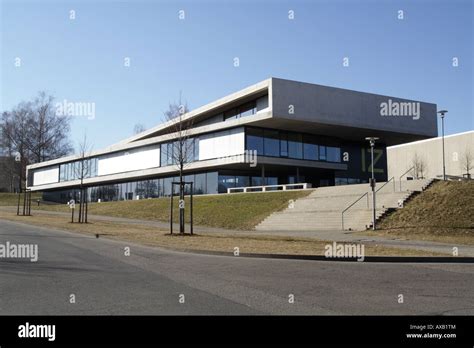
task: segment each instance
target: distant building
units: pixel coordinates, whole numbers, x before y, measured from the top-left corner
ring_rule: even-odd
[[[416,167],[416,165],[424,167],[422,171],[418,170],[418,177],[435,178],[441,179],[443,176],[442,137],[435,138],[387,147],[388,171],[388,177],[395,177],[396,181],[403,175],[402,181],[406,177],[412,178],[416,176],[416,170],[411,168]],[[466,156],[471,157],[470,161],[474,166],[474,131],[469,131],[461,133],[445,136],[445,158],[446,174],[448,178],[453,179],[467,177],[466,162]],[[474,167],[470,171],[471,177],[474,178]]]
[[[194,193],[209,194],[227,192],[227,188],[298,183],[310,183],[313,187],[367,182],[370,175],[370,149],[365,137],[374,136],[379,138],[375,150],[375,174],[377,181],[387,180],[386,147],[437,136],[436,104],[275,78],[270,78],[191,111],[183,116],[184,120],[194,119],[191,140],[193,153],[185,170],[185,180],[194,182]],[[92,201],[121,200],[166,196],[171,194],[171,182],[177,180],[177,168],[170,153],[174,137],[172,123],[166,122],[102,150],[95,151],[87,157],[92,171],[84,181]],[[79,185],[77,174],[78,156],[69,156],[28,166],[28,186],[34,191],[44,191],[47,198],[65,202]],[[256,162],[248,164],[247,155],[257,153]]]

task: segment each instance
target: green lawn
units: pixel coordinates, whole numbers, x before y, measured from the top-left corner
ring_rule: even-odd
[[[296,191],[256,193],[222,194],[220,195],[194,196],[194,223],[199,225],[241,230],[251,230],[261,221],[275,211],[283,210],[288,204],[289,200],[306,196],[312,191],[308,190]],[[89,214],[152,220],[169,221],[170,202],[169,198],[159,198],[128,201],[93,203],[89,205]],[[68,207],[64,205],[44,206],[39,209],[61,211],[68,211]],[[178,200],[175,196],[174,220],[177,221],[178,213],[177,204]],[[186,207],[189,208],[189,198],[185,198]],[[189,209],[186,210],[186,219],[189,220]]]
[[[0,193],[0,206],[17,206],[18,200],[18,194],[10,193]],[[34,203],[37,199],[41,199],[41,193],[32,193],[32,208],[34,204]],[[23,203],[23,194],[21,197],[21,206]]]

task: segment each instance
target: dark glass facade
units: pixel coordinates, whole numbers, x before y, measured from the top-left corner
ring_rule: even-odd
[[[274,157],[281,157],[306,160],[341,163],[341,147],[325,144],[326,139],[314,135],[283,131],[258,128],[246,127],[246,150],[256,150],[258,155]]]
[[[169,197],[171,194],[171,183],[179,181],[179,176],[169,177],[110,184],[106,184],[97,186],[88,187],[89,201],[96,202],[100,199],[102,201],[112,201],[142,199],[164,197]],[[218,172],[205,172],[185,175],[184,181],[194,183],[194,194],[214,194],[218,193]],[[79,190],[74,189],[67,190],[44,192],[45,199],[62,203],[66,202],[72,198],[78,199]],[[185,189],[189,190],[189,186]]]
[[[89,158],[82,161],[75,161],[59,165],[59,180],[60,182],[80,179],[81,177],[85,178],[89,178],[97,176],[98,166],[98,158]]]
[[[342,163],[348,165],[346,170],[336,170],[317,168],[310,166],[268,166],[264,169],[258,163],[256,168],[228,167],[219,168],[208,172],[198,172],[186,175],[184,180],[194,182],[194,194],[214,194],[227,192],[228,188],[298,183],[307,182],[315,187],[330,185],[341,185],[367,182],[370,172],[370,150],[365,143],[351,142],[344,142],[338,139],[308,134],[254,127],[245,127],[245,150],[256,150],[258,155],[263,156],[321,162]],[[109,201],[169,197],[171,193],[171,181],[178,181],[176,165],[176,158],[173,153],[178,147],[176,142],[165,142],[160,145],[160,166],[175,166],[173,176],[109,184],[104,184],[88,187],[89,201]],[[80,178],[80,160],[59,165],[59,178],[61,182]],[[377,181],[386,180],[386,148],[381,144],[375,151],[375,174]],[[77,196],[77,189],[69,189],[45,192],[45,199],[63,203]],[[187,162],[199,161],[199,137],[188,139],[186,144]],[[91,158],[84,162],[88,170],[84,178],[98,176],[98,158]]]

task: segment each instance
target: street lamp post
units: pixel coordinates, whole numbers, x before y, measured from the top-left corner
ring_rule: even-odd
[[[20,202],[22,190],[21,191],[22,185],[22,170],[21,159],[21,155],[18,151],[15,156],[15,162],[19,167],[19,173],[18,177],[19,181],[18,192],[17,213],[17,215],[19,215],[20,207]]]
[[[442,152],[443,170],[443,179],[445,182],[446,178],[445,161],[445,154],[444,135],[444,120],[445,114],[449,111],[445,110],[441,110],[436,113],[440,114],[442,126]]]
[[[374,174],[374,151],[375,141],[379,139],[380,138],[374,137],[366,137],[365,139],[370,142],[371,152],[371,179],[370,183],[372,192],[373,203],[372,220],[372,229],[375,230],[376,228],[376,195],[375,188],[376,186]]]

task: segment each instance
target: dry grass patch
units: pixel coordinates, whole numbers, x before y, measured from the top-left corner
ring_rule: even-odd
[[[378,226],[379,230],[375,232],[368,232],[368,234],[382,236],[401,237],[409,239],[433,241],[449,243],[474,244],[474,180],[458,182],[450,181],[436,181],[431,187],[408,202],[403,209],[399,209],[382,220]]]
[[[65,217],[40,214],[30,217],[18,217],[10,212],[0,211],[0,219],[16,221],[39,226],[93,235],[98,234],[109,238],[133,242],[145,245],[163,247],[178,250],[223,251],[232,254],[235,247],[239,248],[240,253],[255,253],[307,255],[323,255],[326,245],[331,242],[300,238],[293,238],[277,236],[272,236],[236,234],[231,235],[225,234],[204,233],[192,236],[169,235],[168,231],[164,231],[148,225],[129,224],[106,221],[97,221],[87,224],[69,223]],[[403,249],[372,245],[365,245],[365,256],[447,256],[447,254],[410,249]]]

